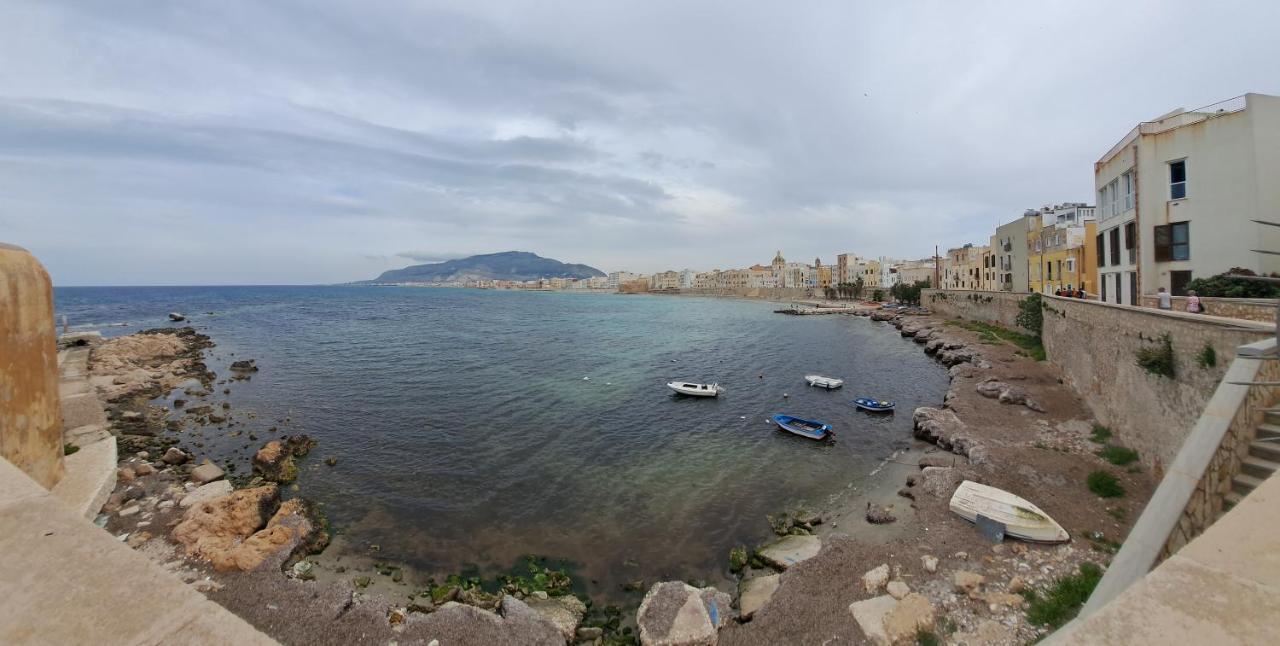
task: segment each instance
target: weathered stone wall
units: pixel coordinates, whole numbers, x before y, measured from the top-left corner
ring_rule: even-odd
[[[1265,409],[1275,404],[1280,394],[1280,387],[1256,386],[1248,389],[1248,393],[1234,415],[1221,441],[1200,478],[1180,518],[1168,537],[1159,558],[1163,560],[1198,536],[1222,514],[1225,497],[1232,489],[1232,479],[1239,474],[1242,462],[1249,452],[1249,444],[1255,439],[1257,426],[1265,420]],[[1280,362],[1269,360],[1258,361],[1254,380],[1262,382],[1280,382]]]
[[[955,317],[997,324],[1013,329],[1025,331],[1017,322],[1019,303],[1031,294],[1016,292],[922,289],[921,304],[946,317]]]
[[[59,401],[56,343],[51,282],[47,273],[37,260],[23,249],[0,242],[0,454],[42,486],[52,488],[63,475],[62,420]]]
[[[1050,296],[1044,296],[1043,341],[1049,361],[1061,370],[1063,377],[1090,406],[1097,420],[1115,433],[1117,442],[1138,451],[1144,464],[1160,477],[1179,451],[1235,355],[1237,347],[1266,338],[1271,331],[1263,324]],[[1137,363],[1138,350],[1158,346],[1167,333],[1173,350],[1175,373],[1173,378],[1150,373]],[[1214,365],[1200,365],[1199,360],[1210,346],[1216,356]]]
[[[1263,299],[1248,299],[1201,297],[1201,301],[1208,314],[1221,317],[1275,323],[1277,310],[1275,301]],[[1174,311],[1186,312],[1186,297],[1171,296],[1171,304]],[[1143,295],[1142,302],[1143,307],[1158,308],[1158,297],[1154,295]]]
[[[720,289],[696,289],[690,288],[664,292],[652,292],[656,293],[673,293],[683,295],[729,297],[747,298],[776,301],[786,301],[813,298],[815,290],[803,288],[742,288]]]

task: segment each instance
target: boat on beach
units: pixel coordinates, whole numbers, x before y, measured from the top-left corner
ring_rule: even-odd
[[[824,439],[831,433],[831,425],[819,421],[809,420],[783,414],[776,414],[772,416],[772,421],[781,429],[809,439],[820,440]]]
[[[824,388],[829,390],[843,387],[844,381],[838,378],[815,375],[808,375],[804,377],[809,386]]]
[[[877,400],[873,398],[859,397],[852,402],[857,408],[871,412],[891,412],[896,408],[896,403],[892,401],[881,400]]]
[[[670,382],[666,385],[675,392],[683,395],[699,397],[716,397],[725,390],[717,384],[704,384],[685,382]]]
[[[950,501],[950,509],[964,519],[976,523],[979,515],[1005,525],[1005,535],[1032,542],[1049,543],[1060,543],[1069,541],[1070,537],[1066,530],[1035,505],[1007,491],[966,480],[959,485]]]

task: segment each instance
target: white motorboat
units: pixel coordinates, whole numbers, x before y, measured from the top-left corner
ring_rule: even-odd
[[[808,375],[804,377],[810,386],[824,388],[829,390],[843,387],[844,380],[838,378],[815,375]]]
[[[715,397],[724,392],[724,389],[716,384],[704,384],[684,382],[670,382],[666,385],[674,391],[683,395],[703,397]]]
[[[1055,521],[1033,504],[1018,496],[1003,490],[966,480],[960,484],[951,498],[950,509],[962,518],[975,523],[980,515],[1005,525],[1005,535],[1033,542],[1054,543],[1066,542],[1070,540],[1069,534]]]

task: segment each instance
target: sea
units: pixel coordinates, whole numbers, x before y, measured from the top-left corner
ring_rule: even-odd
[[[765,516],[799,508],[818,509],[868,480],[883,461],[910,443],[912,409],[940,403],[947,386],[947,372],[887,324],[850,316],[787,316],[774,313],[779,303],[721,298],[365,286],[282,287],[56,287],[56,314],[75,330],[94,329],[113,336],[150,328],[190,324],[214,341],[206,363],[223,379],[232,360],[253,359],[260,369],[250,380],[218,384],[208,403],[230,402],[232,426],[180,431],[181,447],[247,474],[252,453],[271,436],[303,432],[319,442],[302,464],[296,492],[319,505],[349,549],[377,548],[379,558],[430,573],[506,571],[528,554],[565,562],[594,595],[610,598],[629,581],[715,580],[724,574],[732,546],[756,546],[773,536]],[[768,421],[775,412],[824,421],[835,427],[833,441],[818,442],[781,432]],[[678,397],[664,385],[670,381],[718,383],[726,392],[716,399]],[[862,395],[897,401],[898,414],[875,415],[856,411],[849,400]],[[806,386],[807,373],[842,377],[844,389],[828,391]],[[174,310],[189,316],[189,323],[171,324],[166,315]]]

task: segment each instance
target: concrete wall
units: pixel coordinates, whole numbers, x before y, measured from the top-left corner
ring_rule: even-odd
[[[1201,297],[1201,302],[1208,314],[1228,318],[1274,323],[1277,311],[1275,301],[1263,299]],[[1186,297],[1171,296],[1173,311],[1186,311]],[[1142,303],[1143,307],[1158,308],[1158,297],[1153,294],[1142,296]]]
[[[63,475],[62,419],[59,402],[57,358],[51,282],[47,273],[37,260],[23,249],[0,242],[0,455],[15,465],[43,487],[52,488]]]
[[[1237,347],[1266,338],[1274,331],[1265,324],[1208,316],[1115,305],[1090,301],[1044,296],[1044,326],[1042,336],[1049,362],[1061,370],[1063,379],[1088,403],[1098,421],[1115,431],[1117,442],[1138,451],[1144,464],[1160,476],[1177,454],[1232,361]],[[1138,350],[1156,345],[1163,334],[1168,334],[1174,351],[1176,375],[1172,378],[1151,374],[1136,363]],[[1216,366],[1201,367],[1196,360],[1207,345],[1216,353]]]
[[[1015,330],[1026,331],[1018,325],[1016,320],[1019,312],[1019,303],[1031,294],[1016,292],[949,290],[925,289],[921,295],[921,304],[943,316],[960,318],[998,324]]]
[[[787,301],[791,300],[813,298],[818,290],[807,288],[738,288],[716,289],[698,289],[681,289],[675,291],[681,295],[710,296],[748,298],[776,301]],[[868,288],[864,294],[868,299],[875,288]],[[886,295],[889,290],[885,289]]]

